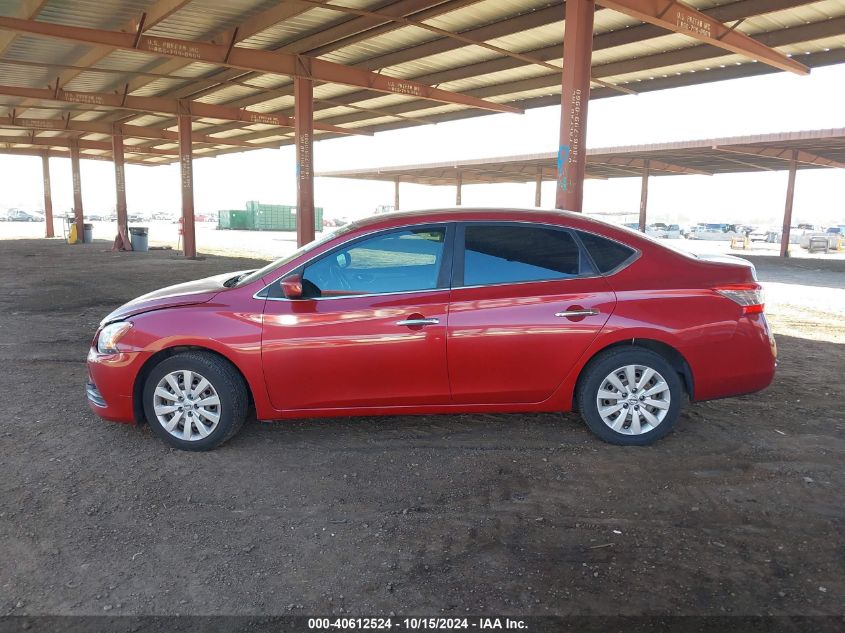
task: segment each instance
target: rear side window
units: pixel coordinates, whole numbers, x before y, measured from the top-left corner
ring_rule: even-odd
[[[637,251],[618,242],[594,234],[578,231],[578,235],[584,245],[587,249],[594,262],[601,273],[607,273],[613,271],[632,258]]]
[[[510,225],[478,225],[468,224],[465,228],[465,239],[463,285],[470,286],[561,279],[575,277],[591,270],[584,270],[580,249],[570,232],[547,227],[516,224]]]

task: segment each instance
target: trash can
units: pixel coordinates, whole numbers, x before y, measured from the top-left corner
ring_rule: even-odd
[[[129,227],[130,239],[134,251],[148,251],[148,227]]]
[[[93,239],[93,224],[87,223],[83,225],[83,243],[87,244],[92,243]]]

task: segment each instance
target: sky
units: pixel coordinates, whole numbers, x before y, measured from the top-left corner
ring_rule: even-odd
[[[586,143],[590,148],[743,135],[845,127],[845,64],[814,69],[808,77],[780,73],[634,95],[624,95],[590,102]],[[559,107],[547,107],[516,114],[499,114],[381,133],[373,137],[353,136],[314,143],[315,171],[373,167],[556,151],[559,131]],[[672,176],[652,178],[649,190],[649,220],[688,223],[702,221],[778,225],[783,212],[787,172],[708,176]],[[296,204],[294,153],[293,146],[272,150],[259,150],[194,161],[195,206],[197,213],[243,208],[248,199],[275,204]],[[823,224],[845,223],[845,169],[798,171],[793,214],[795,221]],[[314,198],[327,217],[357,218],[372,214],[378,205],[393,204],[393,183],[317,178]],[[129,211],[180,213],[179,165],[152,167],[126,165],[127,195]],[[42,209],[43,203],[40,158],[0,155],[0,208]],[[639,206],[640,178],[586,181],[583,207],[587,213],[630,213],[633,220]],[[114,171],[109,161],[81,161],[83,200],[86,213],[109,212],[114,208]],[[462,199],[465,206],[533,207],[534,183],[463,186]],[[401,206],[404,210],[454,206],[455,187],[431,187],[406,183],[401,185]],[[69,159],[50,159],[54,210],[58,214],[72,208],[71,172]],[[554,206],[554,181],[543,185],[543,206]]]

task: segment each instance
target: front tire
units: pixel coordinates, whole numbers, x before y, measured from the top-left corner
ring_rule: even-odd
[[[240,430],[246,417],[248,404],[248,394],[242,377],[230,363],[211,353],[190,351],[176,354],[167,358],[154,367],[146,379],[142,396],[145,416],[153,432],[168,444],[182,450],[195,451],[211,450],[227,441]]]
[[[606,442],[621,445],[648,445],[667,435],[674,427],[679,416],[683,391],[680,376],[666,359],[653,351],[637,347],[611,348],[598,355],[586,368],[579,382],[576,397],[581,415],[592,432]]]

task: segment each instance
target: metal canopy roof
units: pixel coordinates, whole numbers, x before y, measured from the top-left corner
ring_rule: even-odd
[[[845,168],[845,128],[836,129],[687,141],[658,144],[587,149],[587,178],[640,177],[648,160],[650,175],[714,174],[780,170],[788,170],[793,150],[799,150],[797,169],[833,167]],[[319,177],[326,177],[394,181],[431,185],[455,185],[459,180],[463,184],[534,182],[539,176],[545,180],[557,180],[556,152],[507,157],[315,173]]]
[[[552,0],[159,0],[0,0],[0,83],[0,151],[63,153],[70,137],[89,142],[81,151],[84,158],[110,157],[110,151],[95,144],[109,141],[109,125],[122,124],[130,161],[157,164],[174,162],[177,99],[193,101],[195,157],[294,143],[289,121],[293,114],[293,80],[275,65],[286,53],[295,64],[329,63],[324,78],[341,65],[382,89],[375,90],[334,80],[315,83],[315,140],[345,133],[366,133],[478,115],[490,107],[522,109],[559,104],[565,2]],[[592,99],[774,72],[772,66],[602,7],[595,15]],[[688,4],[714,19],[810,67],[845,62],[845,0],[689,0]],[[255,72],[231,65],[252,51],[272,51],[272,72]],[[95,44],[50,33],[60,27],[95,29],[104,39]],[[430,96],[440,90],[459,94],[471,104],[439,102]],[[727,169],[727,158],[716,165],[692,161],[702,169]],[[622,168],[593,171],[597,177],[618,175]],[[193,47],[160,37],[202,44]]]

